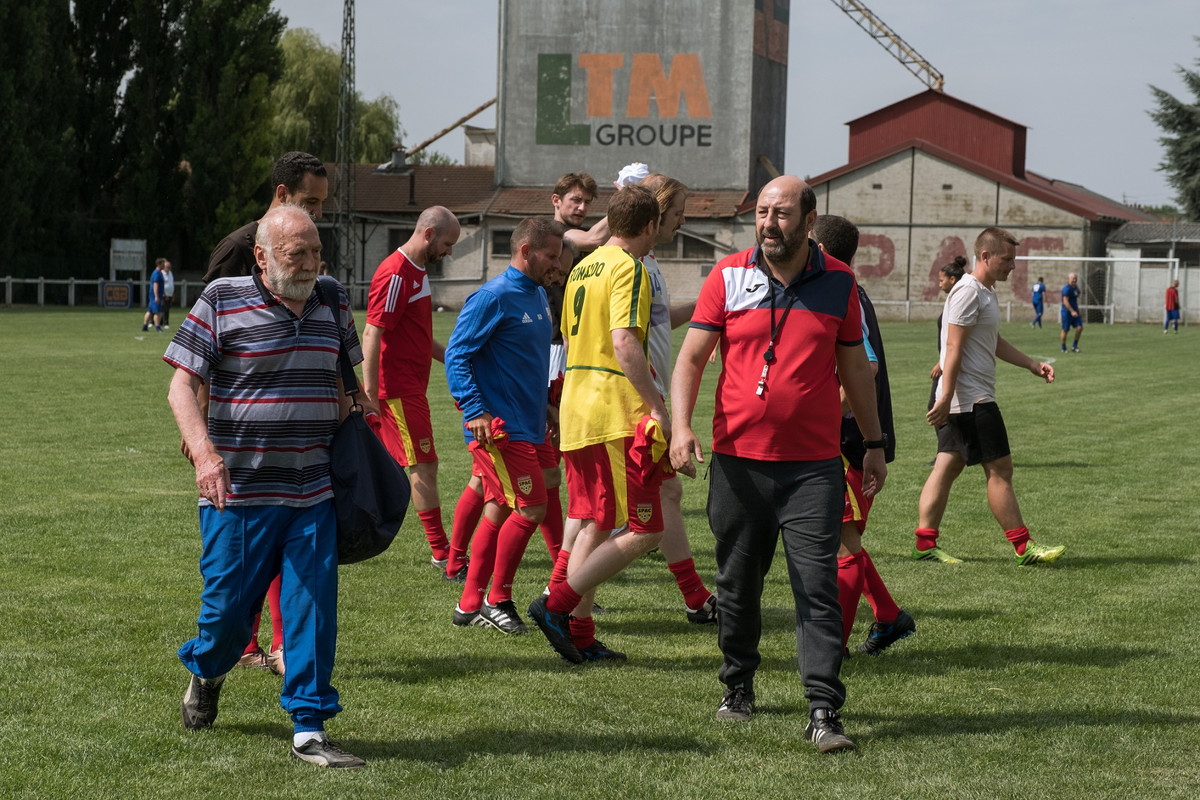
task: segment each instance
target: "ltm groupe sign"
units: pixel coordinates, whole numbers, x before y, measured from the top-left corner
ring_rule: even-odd
[[[583,53],[578,55],[578,65],[582,71],[586,100],[586,114],[594,123],[573,122],[571,114],[573,81],[575,77],[571,54],[544,54],[538,56],[536,143],[540,145],[590,146],[593,142],[602,146],[681,147],[712,147],[712,124],[676,121],[639,123],[632,120],[649,119],[652,99],[656,105],[658,120],[681,120],[681,107],[686,106],[685,120],[712,119],[712,111],[699,53],[675,54],[668,69],[659,53],[636,53],[628,55],[621,53]],[[618,118],[616,98],[618,88],[624,89],[625,106]],[[627,86],[618,86],[619,81],[627,81]]]

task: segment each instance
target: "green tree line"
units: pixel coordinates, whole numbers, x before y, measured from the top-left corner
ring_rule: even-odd
[[[274,159],[287,150],[309,151],[331,165],[335,161],[340,55],[307,30],[286,30],[287,20],[265,0],[109,0],[98,2],[0,0],[0,140],[7,144],[10,203],[0,218],[0,275],[88,278],[106,276],[111,238],[147,239],[148,256],[169,256],[183,270],[201,270],[213,245],[225,234],[261,214],[270,199],[266,182]],[[371,102],[357,96],[354,151],[359,162],[384,162],[401,135],[396,101],[385,95]]]

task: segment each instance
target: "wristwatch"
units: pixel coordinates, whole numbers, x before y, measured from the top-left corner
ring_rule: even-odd
[[[887,433],[882,433],[880,440],[863,440],[863,447],[866,449],[881,449],[886,448],[889,440]]]

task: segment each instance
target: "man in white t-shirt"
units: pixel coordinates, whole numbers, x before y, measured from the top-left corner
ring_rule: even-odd
[[[939,528],[952,484],[964,467],[981,463],[986,476],[989,507],[1015,550],[1017,566],[1055,561],[1065,550],[1064,546],[1051,547],[1032,542],[1012,486],[1013,465],[1005,426],[995,399],[995,358],[1025,368],[1048,383],[1054,380],[1053,366],[1029,358],[999,335],[1000,312],[994,289],[996,281],[1006,281],[1014,268],[1018,241],[1004,229],[994,227],[984,230],[975,241],[975,268],[952,288],[946,300],[941,335],[941,374],[935,403],[926,416],[929,423],[937,427],[939,455],[921,493],[913,559],[960,563],[937,546]]]

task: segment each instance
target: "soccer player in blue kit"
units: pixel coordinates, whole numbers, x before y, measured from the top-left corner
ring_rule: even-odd
[[[1076,353],[1080,352],[1079,343],[1083,328],[1083,322],[1078,305],[1079,298],[1078,277],[1076,273],[1069,273],[1068,282],[1062,287],[1060,315],[1061,326],[1060,343],[1062,353],[1067,352],[1066,340],[1069,328],[1075,328],[1075,332],[1071,352]]]

